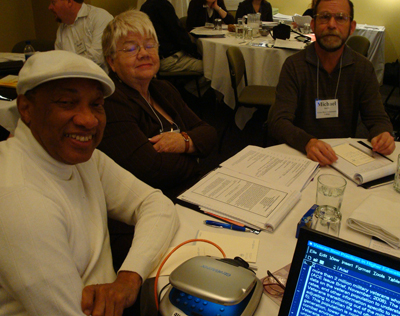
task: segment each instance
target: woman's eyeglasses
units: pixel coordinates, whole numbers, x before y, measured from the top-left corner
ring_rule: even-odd
[[[139,43],[133,42],[129,42],[124,44],[124,48],[122,49],[116,50],[118,51],[122,51],[132,56],[136,56],[140,51],[142,47],[144,49],[149,53],[154,53],[156,52],[159,45],[156,41],[152,40],[148,40],[142,45],[137,44]]]
[[[286,279],[279,277],[274,276],[269,270],[267,272],[268,276],[263,281],[263,286],[266,292],[274,296],[282,296],[284,292],[285,288]]]
[[[336,23],[340,24],[344,24],[351,18],[348,14],[341,12],[335,13],[333,14],[329,12],[322,12],[318,14],[317,14],[314,16],[318,22],[322,24],[326,24],[329,23],[332,17],[335,19]]]

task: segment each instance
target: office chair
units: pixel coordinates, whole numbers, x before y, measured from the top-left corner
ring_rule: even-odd
[[[54,50],[54,41],[47,40],[43,39],[32,39],[34,40],[30,40],[31,45],[34,47],[35,51],[39,51],[42,52],[47,51]],[[13,54],[14,53],[22,53],[24,52],[24,48],[26,44],[26,41],[21,41],[17,43],[16,43],[12,49]]]
[[[349,37],[346,44],[355,51],[366,57],[367,57],[369,48],[370,46],[370,42],[367,37],[356,35],[352,35],[354,36]]]
[[[231,81],[231,84],[234,91],[235,103],[235,107],[233,113],[233,119],[225,127],[220,138],[219,151],[221,151],[223,139],[230,124],[235,124],[235,116],[237,111],[240,106],[249,107],[265,108],[268,109],[275,101],[275,87],[256,85],[248,85],[247,75],[246,71],[245,62],[243,55],[239,48],[232,46],[227,49],[226,53],[228,61]],[[245,87],[239,92],[238,87],[244,77]]]

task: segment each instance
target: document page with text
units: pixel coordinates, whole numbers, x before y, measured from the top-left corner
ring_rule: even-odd
[[[307,158],[299,156],[278,153],[269,149],[255,146],[248,146],[240,152],[221,164],[221,166],[256,178],[267,182],[279,184],[291,189],[302,191],[317,173],[319,169],[319,164]]]
[[[290,189],[284,186],[268,183],[258,179],[223,168],[219,168],[210,173],[191,188],[177,198],[200,206],[202,210],[207,209],[213,212],[230,218],[253,227],[265,230],[273,231],[286,216],[298,201],[301,195],[299,191]]]

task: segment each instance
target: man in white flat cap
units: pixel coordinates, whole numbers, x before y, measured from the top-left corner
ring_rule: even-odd
[[[90,59],[103,68],[103,70],[108,71],[103,55],[101,41],[103,32],[108,23],[113,19],[112,15],[104,9],[85,4],[83,0],[50,0],[50,4],[48,8],[54,15],[57,22],[61,23],[57,31],[57,35],[55,45],[55,50],[67,50]]]
[[[151,188],[120,167],[104,154],[96,149],[101,140],[106,121],[103,105],[105,98],[114,92],[114,84],[102,69],[90,60],[67,51],[51,51],[35,54],[26,62],[19,74],[17,106],[21,116],[14,137],[0,143],[0,303],[0,315],[123,315],[123,310],[135,304],[142,283],[159,262],[175,233],[179,224],[174,205],[158,190]],[[117,274],[113,270],[107,223],[107,216],[135,226],[135,234],[131,249]]]

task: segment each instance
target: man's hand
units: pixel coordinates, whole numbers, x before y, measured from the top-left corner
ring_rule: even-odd
[[[322,166],[330,165],[338,159],[334,151],[330,145],[320,140],[316,139],[311,139],[307,144],[305,150],[306,148],[307,157],[312,160],[317,162]]]
[[[373,151],[380,153],[384,155],[389,155],[393,152],[395,148],[395,144],[393,136],[391,136],[389,132],[383,132],[371,140],[371,144],[373,148]]]
[[[116,280],[112,283],[107,284],[93,285],[86,286],[83,290],[81,307],[84,314],[95,316],[121,316],[125,308],[132,306],[136,301],[142,282],[141,278],[136,272],[120,271]]]
[[[171,132],[167,132],[154,136],[148,140],[152,143],[155,150],[160,153],[184,153],[186,145],[183,136],[179,133]],[[192,140],[189,137],[189,148],[188,153],[193,153],[195,150],[195,148]]]

